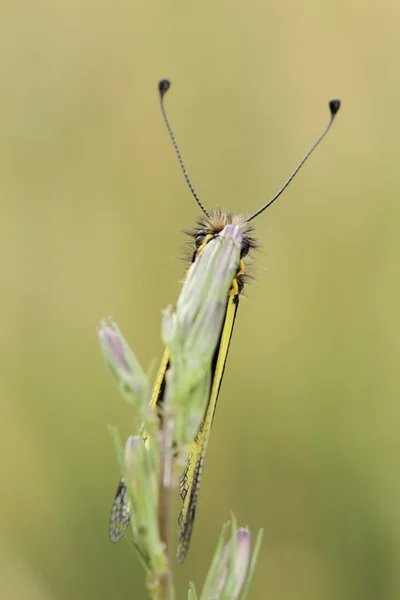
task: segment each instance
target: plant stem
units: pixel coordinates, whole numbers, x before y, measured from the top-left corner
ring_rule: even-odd
[[[160,481],[159,488],[158,519],[160,536],[161,540],[164,544],[164,549],[167,565],[167,571],[161,576],[160,581],[161,596],[162,600],[174,600],[175,596],[173,582],[171,545],[170,534],[170,523],[171,515],[170,502],[172,487],[172,475],[171,471],[172,455],[172,442],[173,420],[164,415],[165,423],[160,438]]]

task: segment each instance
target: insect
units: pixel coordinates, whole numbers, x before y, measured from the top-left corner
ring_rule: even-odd
[[[340,107],[340,100],[334,99],[329,102],[330,116],[329,122],[288,179],[277,193],[259,209],[249,216],[225,212],[219,209],[212,211],[206,209],[196,192],[189,178],[176,140],[164,107],[164,97],[170,86],[169,80],[163,78],[159,83],[159,91],[161,112],[181,168],[190,191],[204,214],[199,220],[194,230],[188,233],[193,241],[192,263],[196,260],[203,248],[229,224],[239,225],[243,234],[240,264],[227,299],[225,316],[219,341],[215,349],[212,364],[212,383],[205,415],[197,436],[190,447],[186,465],[180,481],[180,495],[183,502],[179,518],[179,542],[177,560],[182,563],[188,552],[196,512],[200,483],[210,431],[215,412],[239,302],[240,296],[244,286],[246,273],[246,257],[257,245],[253,232],[252,221],[275,201],[283,192],[311,154],[328,132]],[[130,519],[129,499],[123,477],[119,484],[113,505],[109,527],[111,541],[116,542],[121,539]],[[151,406],[158,410],[162,407],[165,385],[165,375],[169,367],[169,353],[167,348],[163,356],[152,394]]]

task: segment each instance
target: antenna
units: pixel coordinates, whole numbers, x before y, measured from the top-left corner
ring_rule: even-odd
[[[327,125],[323,131],[305,155],[288,179],[277,193],[263,206],[246,220],[246,222],[249,222],[261,213],[273,203],[284,191],[309,157],[325,136],[330,128],[339,109],[342,102],[338,99],[332,99],[329,103],[330,115],[330,119]]]
[[[201,209],[209,219],[210,215],[204,206],[196,192],[191,182],[189,177],[185,166],[177,143],[171,126],[165,111],[164,102],[164,97],[166,93],[170,87],[171,83],[168,79],[161,79],[158,84],[159,93],[160,97],[160,104],[162,115],[170,137],[172,142],[181,168],[186,181],[191,192]]]

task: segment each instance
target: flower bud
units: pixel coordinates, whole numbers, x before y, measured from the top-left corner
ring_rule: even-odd
[[[236,519],[232,514],[230,539],[226,542],[226,535],[230,523],[225,524],[203,588],[200,600],[230,600],[245,599],[248,593],[261,545],[263,530],[259,531],[252,549],[250,530],[246,528],[237,528]]]
[[[211,364],[222,329],[231,287],[239,265],[242,234],[240,227],[228,224],[222,231],[208,242],[190,267],[174,312],[171,308],[164,311],[162,330],[163,340],[170,353],[170,368],[167,373],[167,398],[166,407],[171,402],[177,410],[184,410],[185,416],[180,422],[187,425],[185,430],[175,432],[175,440],[191,441],[197,433],[205,413],[211,382]]]
[[[137,481],[140,473],[140,451],[139,444],[144,444],[144,441],[141,436],[137,435],[132,435],[128,437],[125,447],[124,454],[124,459],[127,477],[129,477],[133,484]]]
[[[223,550],[219,562],[215,582],[215,587],[209,600],[218,600],[223,597],[224,591],[228,586],[230,591],[229,599],[236,600],[239,596],[245,582],[251,554],[251,532],[246,528],[239,528],[236,533],[235,540],[235,548],[231,540],[228,541]]]
[[[149,383],[147,377],[123,336],[116,323],[110,319],[103,320],[98,328],[98,337],[105,361],[114,380],[124,397],[132,404],[137,407],[143,405],[143,402],[147,403],[149,396]]]

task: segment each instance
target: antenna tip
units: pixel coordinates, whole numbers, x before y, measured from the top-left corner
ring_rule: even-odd
[[[169,89],[171,84],[169,80],[165,78],[164,78],[159,81],[158,86],[159,93],[161,98],[163,98],[165,94],[168,90]]]
[[[330,100],[329,105],[330,111],[332,116],[335,116],[339,110],[341,103],[340,99],[335,98],[335,99]]]

